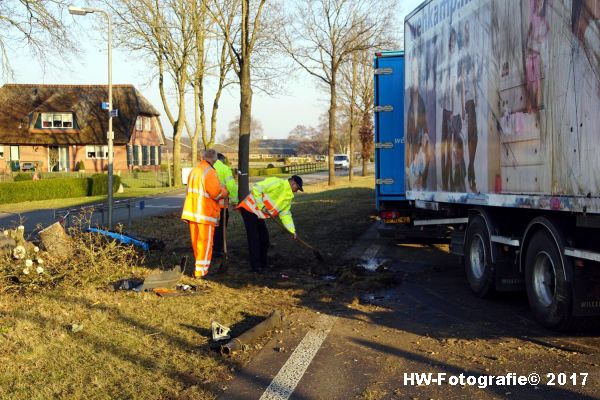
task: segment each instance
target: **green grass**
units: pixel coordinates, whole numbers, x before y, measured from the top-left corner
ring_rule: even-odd
[[[320,266],[311,251],[301,247],[271,221],[268,225],[273,246],[270,252],[270,262],[274,269],[265,275],[255,276],[249,273],[246,239],[241,216],[233,211],[228,229],[229,273],[200,281],[184,280],[199,285],[199,295],[188,297],[161,298],[151,293],[107,292],[98,281],[77,287],[62,286],[28,295],[0,295],[0,398],[27,399],[69,398],[76,399],[212,399],[219,395],[237,370],[253,355],[254,350],[225,359],[209,348],[211,319],[233,328],[233,335],[237,336],[276,309],[286,314],[296,307],[340,307],[333,302],[318,299],[343,299],[349,288],[324,295],[320,288],[331,285],[311,277],[309,272]],[[374,206],[373,177],[357,177],[352,185],[341,181],[332,190],[323,184],[306,186],[305,193],[297,193],[292,209],[299,236],[331,255],[328,260],[339,260],[368,226]],[[172,266],[184,254],[193,262],[187,225],[180,220],[177,212],[166,216],[146,218],[143,225],[133,226],[135,232],[164,239],[166,250],[148,254],[136,272]],[[135,271],[130,266],[113,266],[125,276]],[[75,334],[68,329],[71,324],[83,325],[83,329]],[[290,279],[280,280],[280,273],[288,275]],[[266,344],[268,336],[259,342]]]
[[[35,201],[10,204],[4,204],[0,205],[0,212],[24,212],[36,210],[64,208],[90,204],[106,201],[106,196],[94,196],[74,198],[64,199],[58,199]],[[146,197],[177,190],[177,188],[169,187],[160,187],[158,188],[125,188],[124,193],[114,193],[114,199],[138,197]]]

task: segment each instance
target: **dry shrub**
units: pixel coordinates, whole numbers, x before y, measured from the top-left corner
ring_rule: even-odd
[[[0,292],[18,292],[23,293],[40,291],[61,285],[71,287],[84,287],[90,285],[105,285],[114,280],[143,274],[137,267],[143,260],[143,255],[132,246],[125,246],[100,234],[89,232],[82,228],[88,224],[79,224],[67,230],[72,240],[73,250],[72,255],[68,259],[39,250],[32,242],[25,242],[22,247],[26,249],[24,255],[15,256],[14,249],[0,253]]]

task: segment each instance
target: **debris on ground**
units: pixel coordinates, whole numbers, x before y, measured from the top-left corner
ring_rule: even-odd
[[[245,346],[249,345],[268,331],[272,330],[280,325],[283,320],[282,314],[277,310],[275,310],[263,321],[236,338],[221,346],[220,350],[221,354],[229,356],[240,350],[243,350]]]
[[[71,258],[74,248],[71,237],[66,233],[63,226],[58,221],[39,231],[40,241],[45,249],[52,257],[65,260]]]
[[[230,333],[231,329],[230,328],[219,323],[215,321],[211,321],[212,340],[216,342],[219,341],[230,339]]]
[[[79,332],[83,330],[83,326],[84,325],[80,324],[73,323],[68,326],[68,330],[73,333],[75,333]]]
[[[143,237],[126,233],[104,230],[97,228],[93,228],[91,227],[86,230],[89,232],[96,233],[108,237],[117,241],[122,244],[127,245],[131,245],[136,246],[140,248],[145,251],[156,250],[162,250],[166,247],[163,241],[155,238],[151,238]]]
[[[122,279],[115,282],[109,285],[109,289],[115,291],[122,290],[129,291],[133,291],[140,292],[143,285],[144,280],[139,278],[128,278],[126,279]]]
[[[370,257],[372,258],[366,258],[361,260],[358,265],[371,272],[386,270],[391,260],[390,259],[376,258]]]
[[[155,293],[164,297],[171,295],[176,295],[187,290],[191,290],[192,286],[186,285],[188,288],[184,289],[178,290],[178,283],[182,277],[187,263],[187,255],[181,258],[180,264],[176,265],[173,269],[165,271],[156,272],[148,276],[144,279],[134,278],[121,279],[109,285],[109,289],[114,291],[121,290],[129,290],[137,292],[146,291],[154,291]]]

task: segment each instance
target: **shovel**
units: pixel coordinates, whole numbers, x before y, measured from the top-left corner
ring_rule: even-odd
[[[307,248],[311,250],[317,259],[322,262],[324,261],[324,258],[322,254],[319,250],[312,246],[307,243],[299,237],[298,238],[297,234],[295,240],[302,245]],[[267,211],[267,213],[276,224],[285,232],[289,234],[290,233],[287,229],[283,224],[283,223],[274,217]]]
[[[225,207],[223,214],[223,218],[221,222],[219,222],[223,224],[222,229],[223,249],[223,253],[218,271],[218,274],[223,274],[227,272],[228,268],[228,262],[227,239],[227,229],[228,211]]]

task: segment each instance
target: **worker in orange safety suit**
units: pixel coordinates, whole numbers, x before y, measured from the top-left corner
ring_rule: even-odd
[[[212,256],[213,236],[215,228],[218,224],[220,212],[219,201],[228,196],[227,190],[221,186],[216,171],[212,166],[217,160],[217,152],[213,149],[208,149],[204,151],[202,160],[190,173],[187,184],[187,192],[181,217],[189,225],[191,240],[195,258],[195,264],[194,277],[200,278],[208,274]]]

